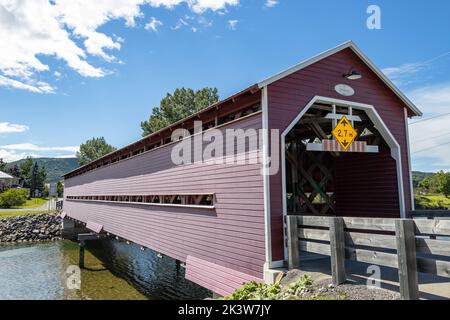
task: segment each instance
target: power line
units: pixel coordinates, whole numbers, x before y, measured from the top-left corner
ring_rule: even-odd
[[[444,114],[443,114],[432,117],[420,120],[414,122],[409,124],[410,126],[415,124],[431,120],[441,117],[449,116],[450,114],[450,113],[446,113]]]
[[[422,139],[416,140],[415,140],[410,141],[416,143],[420,142],[433,139],[439,138],[445,136],[450,135],[450,132],[445,132],[447,133],[444,133],[440,135],[431,137],[427,137]]]
[[[446,145],[450,144],[450,140],[449,142],[438,145],[437,145],[430,147],[419,150],[412,153],[413,154],[419,153],[429,150],[440,147]]]

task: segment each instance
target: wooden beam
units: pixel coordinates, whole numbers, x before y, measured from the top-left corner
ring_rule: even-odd
[[[398,219],[395,222],[397,244],[398,266],[401,299],[406,300],[418,300],[419,296],[416,252],[415,239],[414,220]]]
[[[298,221],[297,216],[287,216],[287,223],[288,245],[288,266],[289,270],[298,268],[300,264],[299,253],[299,249],[298,226]]]
[[[342,218],[338,217],[329,218],[329,223],[330,225],[329,232],[331,252],[331,260],[332,280],[334,285],[340,285],[346,281],[345,264],[345,245],[344,226],[344,222]]]

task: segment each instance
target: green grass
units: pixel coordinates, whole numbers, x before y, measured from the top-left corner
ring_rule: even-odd
[[[18,211],[11,210],[7,211],[0,211],[0,219],[3,218],[7,218],[17,216],[26,215],[39,214],[48,213],[48,211],[46,210],[38,210],[22,211]]]
[[[31,199],[26,201],[26,203],[20,206],[12,207],[12,209],[29,209],[39,207],[43,205],[48,201],[47,199],[37,198],[33,198]]]
[[[420,195],[416,194],[415,196],[415,200],[416,206],[418,209],[423,208],[434,208],[445,207],[450,208],[450,198],[446,197],[445,196],[441,194],[425,195]]]

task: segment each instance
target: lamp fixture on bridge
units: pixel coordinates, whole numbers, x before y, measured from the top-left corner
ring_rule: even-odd
[[[349,80],[357,80],[362,78],[362,74],[357,70],[352,68],[348,73],[342,76]]]

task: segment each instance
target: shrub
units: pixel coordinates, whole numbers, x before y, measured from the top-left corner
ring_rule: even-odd
[[[23,205],[26,201],[28,196],[28,190],[22,189],[10,189],[2,193],[0,193],[0,206],[4,208],[9,208],[11,207]]]
[[[272,285],[268,285],[263,283],[258,283],[253,281],[243,285],[242,287],[238,289],[230,296],[225,298],[225,300],[277,300],[277,296],[281,293],[281,286],[277,283]]]
[[[263,283],[258,283],[254,281],[245,284],[231,295],[223,299],[228,300],[293,300],[302,299],[304,294],[313,283],[312,279],[307,275],[303,275],[303,276],[283,289],[279,282],[271,285]],[[318,299],[318,296],[311,299]]]

